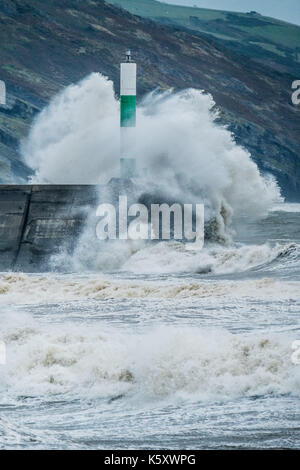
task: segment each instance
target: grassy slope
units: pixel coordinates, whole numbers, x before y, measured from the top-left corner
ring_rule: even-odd
[[[290,66],[284,61],[294,62],[291,66],[297,69],[300,65],[300,27],[288,23],[264,16],[244,13],[231,12],[173,5],[162,3],[155,0],[109,0],[107,2],[120,6],[134,14],[157,21],[171,23],[195,31],[208,33],[219,39],[226,40],[229,47],[257,59],[269,52],[269,60],[273,59],[282,66]]]

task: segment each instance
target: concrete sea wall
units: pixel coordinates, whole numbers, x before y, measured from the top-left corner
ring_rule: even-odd
[[[0,271],[16,271],[33,272],[49,270],[48,262],[50,255],[58,251],[62,245],[67,246],[72,252],[72,246],[83,228],[87,213],[86,209],[97,205],[98,197],[98,187],[87,185],[63,185],[57,186],[49,185],[9,185],[0,185]]]

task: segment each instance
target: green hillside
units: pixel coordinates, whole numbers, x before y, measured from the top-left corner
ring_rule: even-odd
[[[272,61],[289,71],[300,70],[300,27],[295,25],[264,16],[254,12],[244,13],[230,12],[191,7],[172,5],[152,0],[107,0],[108,2],[121,7],[136,15],[151,19],[158,22],[171,24],[191,30],[209,34],[220,40],[227,42],[227,46],[238,52],[258,60],[269,61],[272,66]]]

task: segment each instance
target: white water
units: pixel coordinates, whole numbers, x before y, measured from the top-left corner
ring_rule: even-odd
[[[31,275],[10,273],[0,275],[0,305],[45,304],[59,303],[64,301],[97,300],[147,299],[178,299],[193,298],[209,299],[215,297],[227,296],[231,298],[240,299],[248,298],[264,300],[297,300],[299,296],[300,285],[299,281],[284,282],[274,279],[266,278],[243,281],[208,281],[204,280],[198,281],[194,279],[188,281],[152,280],[143,281],[138,279],[131,280],[116,279],[112,276],[89,275],[85,277],[73,274],[60,276],[52,275]]]
[[[298,203],[280,203],[282,204],[278,204],[271,208],[271,211],[274,212],[292,212],[292,213],[296,212],[296,213],[300,212],[300,204]]]
[[[270,178],[262,176],[246,151],[237,146],[227,130],[214,124],[213,98],[196,90],[188,90],[181,93],[150,94],[139,106],[137,137],[131,148],[141,167],[148,166],[149,176],[141,181],[146,192],[152,187],[186,202],[204,201],[211,216],[217,220],[217,231],[224,244],[208,243],[204,250],[197,251],[175,242],[151,244],[133,241],[91,244],[95,237],[93,213],[89,214],[87,226],[79,240],[72,257],[63,251],[52,259],[53,265],[71,274],[0,274],[0,340],[7,345],[7,365],[0,367],[0,447],[11,448],[224,448],[299,447],[299,414],[297,410],[300,386],[300,367],[292,363],[292,343],[299,338],[299,256],[298,211],[282,205],[276,183]],[[119,143],[119,105],[114,96],[113,85],[99,74],[93,74],[81,83],[63,91],[37,119],[23,148],[23,155],[36,172],[33,182],[70,183],[99,183],[118,175]],[[248,243],[232,243],[231,216],[242,215],[249,224],[242,232]],[[256,220],[272,208],[274,212],[264,219]]]
[[[111,397],[126,394],[129,399],[133,397],[139,400],[160,400],[167,397],[173,401],[177,397],[188,397],[199,400],[232,399],[236,397],[269,394],[284,394],[289,393],[299,396],[300,384],[300,370],[291,363],[291,337],[264,333],[255,336],[239,334],[233,335],[223,330],[184,327],[180,328],[163,326],[146,330],[142,333],[134,332],[125,327],[122,331],[106,326],[96,329],[92,326],[74,325],[66,320],[63,325],[40,325],[29,317],[17,318],[8,314],[0,339],[6,341],[7,347],[8,365],[2,374],[0,390],[3,394],[8,386],[15,396],[36,396],[69,393],[90,397]]]
[[[274,247],[268,244],[260,245],[228,246],[224,247],[216,245],[198,251],[186,250],[185,246],[180,243],[159,243],[159,244],[140,250],[129,258],[122,266],[122,270],[132,272],[137,274],[148,273],[170,273],[226,274],[239,273],[268,264],[277,259],[281,255],[293,248],[294,244],[276,244]]]
[[[164,190],[176,197],[192,200],[199,199],[199,190],[208,200],[210,205],[217,211],[223,206],[236,212],[251,212],[259,215],[267,210],[273,202],[280,199],[278,187],[272,180],[262,178],[256,165],[252,162],[249,153],[237,145],[229,131],[214,123],[217,114],[212,97],[194,88],[180,92],[150,93],[140,104],[138,108],[136,140],[132,141],[132,156],[136,157],[140,169],[147,168],[148,177],[144,184],[149,186],[158,181],[160,190]],[[68,87],[53,100],[50,104],[38,117],[21,151],[26,162],[35,172],[32,182],[37,183],[70,184],[95,184],[108,181],[111,176],[119,176],[119,103],[115,97],[112,83],[101,75],[94,73],[79,84]]]
[[[269,176],[262,177],[247,151],[237,145],[229,131],[213,122],[218,114],[211,96],[193,88],[182,92],[151,93],[139,104],[136,135],[131,144],[131,153],[136,159],[144,177],[138,183],[140,192],[161,193],[165,196],[184,203],[205,203],[206,220],[216,219],[214,241],[230,243],[232,239],[231,220],[233,215],[250,215],[260,217],[281,200],[279,188],[274,180]],[[119,103],[115,97],[112,83],[99,74],[93,74],[80,83],[69,87],[56,97],[37,119],[23,148],[23,155],[26,161],[36,172],[31,182],[38,183],[77,183],[81,184],[106,182],[119,173]],[[146,272],[200,272],[205,270],[218,273],[243,270],[268,261],[274,256],[270,247],[231,250],[224,265],[224,254],[211,250],[206,253],[185,253],[184,248],[172,245],[150,248],[144,243],[129,242],[91,249],[95,234],[94,208],[88,223],[78,243],[72,261],[63,253],[52,260],[54,268],[64,266],[76,271],[84,269],[107,270],[123,269],[136,272],[144,268]]]

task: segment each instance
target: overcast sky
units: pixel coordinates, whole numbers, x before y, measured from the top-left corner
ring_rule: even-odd
[[[248,11],[254,10],[264,15],[274,17],[300,25],[300,0],[160,0],[168,3],[192,6],[195,5],[206,8],[211,8],[235,11],[247,12]]]

